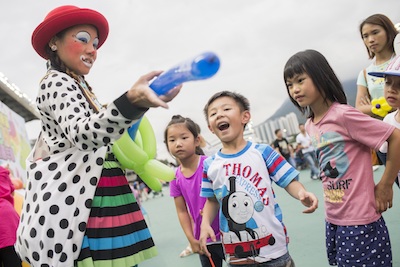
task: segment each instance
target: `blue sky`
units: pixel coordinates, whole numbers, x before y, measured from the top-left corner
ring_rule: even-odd
[[[282,76],[283,67],[289,57],[301,50],[316,49],[325,55],[341,80],[354,79],[369,62],[367,54],[358,31],[358,26],[363,19],[375,13],[384,13],[395,23],[400,22],[400,0],[339,0],[335,1],[305,0],[268,1],[264,0],[211,0],[193,1],[175,0],[61,1],[42,0],[38,1],[15,0],[3,5],[0,26],[2,38],[0,45],[0,71],[32,99],[36,98],[38,82],[45,73],[45,61],[34,52],[30,42],[32,32],[50,10],[59,5],[68,4],[95,9],[104,14],[110,25],[110,33],[107,41],[99,51],[97,60],[90,74],[86,77],[101,102],[109,103],[131,87],[138,77],[154,69],[164,70],[205,51],[215,52],[221,59],[221,67],[218,73],[209,80],[187,83],[178,97],[171,103],[168,111],[160,108],[149,111],[147,115],[156,133],[159,157],[164,158],[168,156],[163,141],[163,131],[172,115],[179,114],[191,118],[200,124],[203,135],[210,143],[217,139],[208,131],[202,110],[209,97],[220,90],[230,90],[242,93],[250,99],[253,123],[257,125],[270,116],[287,97]],[[29,137],[34,138],[39,132],[38,122],[27,124]]]

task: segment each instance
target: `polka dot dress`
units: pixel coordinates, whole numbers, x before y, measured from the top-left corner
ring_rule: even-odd
[[[41,115],[42,130],[37,142],[27,160],[28,180],[22,213],[17,233],[16,249],[22,260],[27,261],[33,267],[60,266],[73,267],[81,252],[81,248],[85,246],[88,256],[83,257],[94,261],[99,260],[90,256],[91,246],[87,244],[87,228],[95,229],[98,225],[88,218],[95,205],[97,211],[102,210],[103,203],[93,203],[102,198],[102,192],[111,193],[106,190],[110,185],[102,183],[103,190],[98,189],[101,178],[110,167],[105,158],[106,154],[110,154],[112,141],[118,139],[127,128],[132,124],[132,120],[121,114],[121,109],[126,111],[127,107],[121,107],[121,104],[129,105],[128,101],[116,100],[106,108],[97,113],[93,111],[78,85],[71,77],[64,73],[52,70],[41,82],[39,94],[37,100],[38,108]],[[113,171],[112,176],[117,173],[120,185],[117,189],[111,189],[116,199],[124,199],[123,195],[129,199],[116,203],[110,202],[116,207],[129,203],[128,207],[124,214],[136,214],[136,217],[126,216],[127,220],[124,224],[131,225],[144,218],[137,213],[137,203],[132,194],[132,199],[128,197],[124,184],[129,187],[117,161],[114,159]],[[142,230],[146,233],[148,245],[144,248],[148,252],[141,256],[141,247],[132,252],[133,256],[128,253],[124,255],[139,261],[155,255],[152,249],[154,245],[146,225],[142,226]],[[136,244],[135,227],[126,227],[124,233],[131,237],[128,245]],[[109,231],[114,229],[113,220],[109,218],[108,225]],[[106,265],[109,266],[132,266],[136,264],[133,260],[126,265]],[[104,261],[114,257],[110,254],[102,255]],[[125,247],[124,242],[120,242],[118,246]],[[111,245],[110,252],[115,249]],[[112,218],[114,214],[107,214]]]
[[[339,226],[326,222],[326,243],[328,259],[330,265],[342,267],[372,267],[376,266],[383,267],[388,267],[392,266],[392,256],[391,247],[388,230],[385,224],[383,217],[382,217],[377,221],[367,225],[349,226]]]

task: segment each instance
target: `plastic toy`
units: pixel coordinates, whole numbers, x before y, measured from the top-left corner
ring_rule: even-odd
[[[188,81],[200,80],[207,79],[213,76],[218,70],[220,66],[220,61],[216,54],[209,52],[205,52],[193,58],[183,62],[173,67],[167,71],[158,76],[149,86],[159,95],[165,94],[170,90],[176,86]]]
[[[150,87],[153,91],[159,95],[165,95],[168,91],[177,86],[185,82],[199,80],[207,79],[213,77],[219,69],[220,65],[220,61],[218,57],[215,53],[209,52],[205,52],[201,54],[196,56],[173,67],[160,75],[150,83]],[[135,135],[137,131],[138,123],[136,123],[128,129],[129,134],[134,141],[135,139]]]
[[[371,101],[372,107],[371,109],[372,113],[381,117],[385,117],[392,108],[387,102],[385,98],[383,97],[381,97],[377,99],[374,99]]]

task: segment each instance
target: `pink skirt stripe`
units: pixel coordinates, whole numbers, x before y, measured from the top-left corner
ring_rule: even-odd
[[[126,185],[127,182],[125,176],[115,176],[113,177],[101,177],[97,187],[114,187]]]
[[[117,216],[107,217],[90,217],[87,224],[87,228],[98,228],[99,225],[101,225],[101,228],[109,228],[122,226],[130,224],[134,222],[140,221],[144,219],[142,212],[140,210],[138,211],[127,214]]]

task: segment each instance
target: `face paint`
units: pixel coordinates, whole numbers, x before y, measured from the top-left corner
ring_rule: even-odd
[[[97,49],[99,41],[98,38],[97,30],[94,26],[90,25],[77,25],[79,26],[72,27],[66,31],[63,37],[56,41],[57,48],[57,53],[60,58],[68,68],[74,72],[79,75],[84,75],[88,74],[96,59],[97,55]]]
[[[88,32],[82,31],[80,32],[79,32],[73,37],[80,42],[87,44],[90,42],[91,38],[90,34]],[[97,37],[93,39],[93,46],[96,51],[98,46],[99,40]]]

